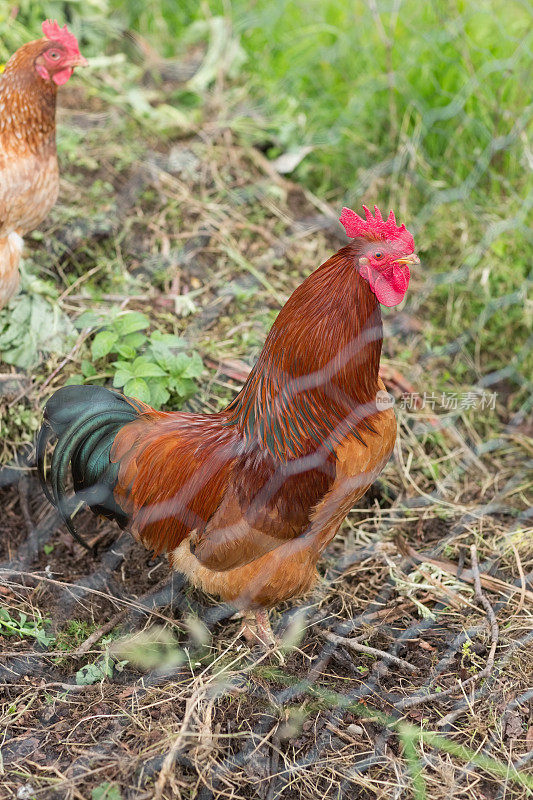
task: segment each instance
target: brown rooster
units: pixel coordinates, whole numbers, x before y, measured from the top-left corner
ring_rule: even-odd
[[[97,513],[113,518],[154,552],[167,552],[170,564],[204,590],[248,611],[263,642],[271,636],[265,609],[307,591],[315,582],[317,561],[349,511],[375,479],[391,455],[396,437],[395,412],[383,402],[384,386],[378,375],[382,341],[381,304],[392,307],[402,301],[410,278],[409,265],[418,264],[413,238],[404,225],[397,227],[393,212],[385,221],[376,207],[374,216],[365,208],[366,220],[345,208],[340,219],[352,241],[311,274],[293,293],[275,321],[260,356],[240,393],[226,409],[213,415],[158,412],[140,402],[97,386],[69,386],[58,390],[46,404],[37,450],[40,477],[49,499],[60,509],[70,530],[77,536],[68,507],[65,483],[70,464],[78,506],[81,498]],[[51,492],[47,487],[46,448],[52,433],[58,438],[50,466]]]
[[[57,200],[59,184],[55,131],[56,89],[67,82],[72,75],[74,67],[86,65],[86,61],[80,54],[76,37],[56,22],[48,20],[42,26],[44,37],[23,46],[10,58],[0,79],[0,310],[17,291],[19,283],[19,264],[22,247],[22,236],[39,225],[49,212]]]

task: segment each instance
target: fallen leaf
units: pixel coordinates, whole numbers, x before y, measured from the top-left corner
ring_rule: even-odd
[[[525,738],[527,751],[533,751],[533,726],[530,726],[527,731],[526,736]]]
[[[522,723],[522,717],[516,712],[510,711],[505,713],[503,718],[505,734],[506,738],[511,739],[520,738],[523,732]]]
[[[284,153],[272,162],[272,165],[277,172],[281,174],[288,174],[294,171],[294,170],[300,163],[314,148],[310,146],[303,146],[295,150]]]

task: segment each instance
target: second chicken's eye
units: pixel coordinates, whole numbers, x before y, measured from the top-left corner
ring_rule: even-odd
[[[375,258],[377,259],[381,259],[383,257],[383,253],[381,252],[376,252],[374,255]]]
[[[57,51],[51,50],[48,54],[50,58],[54,60],[58,60],[60,57],[60,53]]]

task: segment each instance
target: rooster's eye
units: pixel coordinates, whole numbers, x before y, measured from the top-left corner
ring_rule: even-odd
[[[50,58],[54,60],[58,60],[60,57],[60,55],[58,51],[52,51],[54,50],[48,52],[48,54]]]
[[[383,253],[381,252],[376,252],[374,255],[375,258],[377,259],[381,259],[383,257]]]

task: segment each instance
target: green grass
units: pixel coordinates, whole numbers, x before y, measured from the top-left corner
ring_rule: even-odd
[[[140,53],[121,33],[131,28],[145,38],[153,52],[170,59],[183,56],[188,47],[207,41],[210,45],[200,74],[163,106],[151,107],[136,66],[129,70],[130,85],[122,93],[89,78],[93,94],[100,94],[128,113],[124,136],[132,143],[125,153],[133,158],[138,151],[131,123],[173,137],[177,127],[202,122],[206,99],[225,92],[219,113],[244,141],[260,146],[269,158],[307,146],[312,147],[292,175],[339,208],[345,203],[359,208],[362,201],[395,208],[416,234],[426,280],[415,302],[435,325],[426,335],[426,347],[437,352],[445,329],[447,343],[461,337],[458,357],[452,357],[452,373],[461,383],[474,382],[506,365],[510,380],[520,387],[532,366],[525,347],[530,321],[524,314],[526,288],[530,280],[528,221],[533,200],[527,141],[531,125],[529,78],[533,37],[527,4],[495,0],[419,3],[409,0],[399,4],[337,0],[211,3],[133,2],[90,0],[86,3],[21,3],[16,21],[8,21],[10,4],[0,0],[0,26],[4,20],[0,57],[37,33],[43,14],[68,18],[90,58],[123,51],[136,64]],[[70,132],[59,131],[65,145]]]
[[[524,375],[532,364],[524,363],[528,321],[524,314],[524,290],[530,267],[526,222],[533,201],[531,174],[526,167],[526,133],[531,124],[531,99],[528,87],[533,37],[528,9],[522,4],[487,0],[474,4],[464,2],[400,3],[395,15],[391,4],[313,0],[304,2],[237,2],[229,10],[234,32],[248,57],[239,76],[248,88],[230,124],[272,156],[307,145],[314,147],[295,170],[294,176],[339,206],[376,202],[399,209],[417,233],[425,272],[438,280],[428,285],[435,335],[428,335],[428,346],[438,346],[443,325],[451,340],[470,331],[465,347],[472,356],[476,342],[481,354],[480,371],[467,368],[458,360],[458,379],[474,381],[511,360]],[[165,3],[130,7],[129,22],[148,36],[161,36],[164,54],[170,57],[180,46],[197,11],[196,5]],[[452,284],[458,297],[451,313],[445,308]],[[210,3],[212,15],[229,11],[226,4]],[[517,291],[520,295],[508,305],[504,299]],[[512,342],[505,333],[513,329]]]
[[[58,632],[56,645],[57,649],[67,653],[77,648],[95,630],[97,626],[86,621],[82,621],[77,619],[70,619],[64,628]]]
[[[407,0],[391,10],[391,4],[322,0],[259,2],[211,2],[208,7],[189,2],[127,3],[110,0],[90,0],[82,6],[78,2],[21,3],[17,22],[6,23],[3,35],[5,55],[23,39],[37,34],[44,13],[65,18],[65,8],[90,57],[120,47],[118,32],[129,28],[141,32],[164,57],[178,56],[192,40],[205,37],[207,7],[212,18],[225,13],[247,61],[238,64],[234,85],[246,82],[247,92],[241,125],[275,150],[308,144],[316,148],[297,170],[297,176],[323,192],[356,202],[375,180],[413,193],[418,200],[436,193],[442,202],[465,199],[487,201],[487,192],[501,198],[516,196],[526,179],[519,136],[530,120],[530,93],[528,83],[533,32],[526,3],[483,0],[475,5],[465,2],[437,2],[422,4]],[[249,113],[258,109],[265,114],[255,129]],[[228,42],[232,33],[219,30],[211,38]],[[7,18],[10,3],[0,2],[0,21]],[[416,165],[405,148],[409,141],[416,145]],[[397,177],[408,168],[410,187]],[[369,174],[380,164],[379,175]]]
[[[212,15],[227,13],[248,59],[241,69],[252,91],[247,98],[251,111],[254,102],[268,114],[266,130],[262,124],[255,134],[267,142],[270,133],[273,150],[307,144],[316,147],[296,173],[317,189],[356,201],[375,177],[365,174],[381,163],[381,178],[394,177],[409,164],[409,154],[400,151],[410,139],[417,141],[417,157],[426,172],[408,188],[427,196],[436,181],[446,181],[446,189],[464,186],[464,197],[473,193],[484,200],[487,190],[501,193],[497,172],[504,172],[508,181],[524,177],[520,147],[500,147],[497,138],[510,136],[513,144],[526,123],[530,98],[527,77],[530,63],[532,36],[528,10],[522,3],[485,0],[474,5],[464,2],[400,3],[396,15],[389,4],[322,0],[259,2],[252,5],[238,0],[232,4],[210,3]],[[188,37],[187,27],[201,11],[196,4],[159,3],[129,4],[128,24],[159,40],[165,56],[173,56]],[[498,169],[488,169],[491,157],[499,162]],[[123,3],[111,3],[119,11]]]

